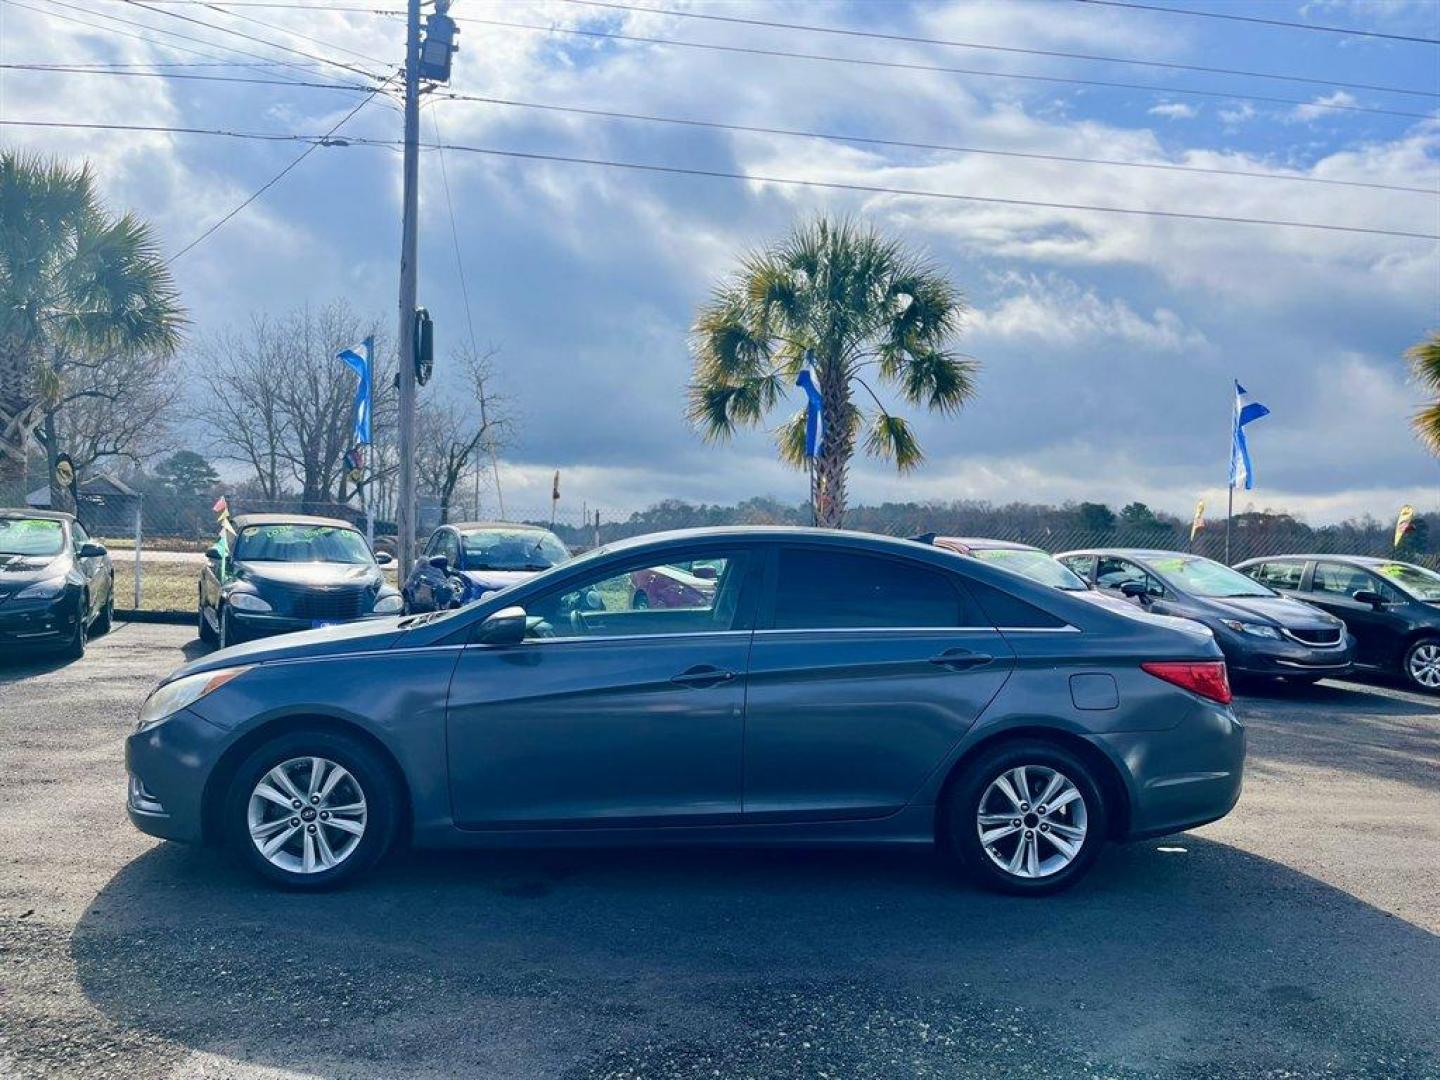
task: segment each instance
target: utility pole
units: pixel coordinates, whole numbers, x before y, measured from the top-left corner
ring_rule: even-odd
[[[416,528],[415,413],[417,390],[415,354],[415,313],[417,305],[418,156],[419,103],[420,0],[408,0],[405,76],[403,175],[403,212],[401,266],[399,294],[399,383],[397,544],[400,576],[408,574],[415,557]]]

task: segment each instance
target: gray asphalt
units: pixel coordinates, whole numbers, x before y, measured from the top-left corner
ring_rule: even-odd
[[[131,830],[123,815],[122,740],[148,687],[199,645],[184,627],[122,625],[78,664],[0,664],[0,1076],[101,1078],[478,1077],[514,1078],[949,1077],[1440,1077],[1440,704],[1390,688],[1346,683],[1246,696],[1237,706],[1253,737],[1246,792],[1232,817],[1194,833],[1111,850],[1083,884],[1061,897],[1029,902],[979,893],[927,854],[642,852],[405,854],[347,893],[309,897],[267,891],[213,853],[155,842]]]

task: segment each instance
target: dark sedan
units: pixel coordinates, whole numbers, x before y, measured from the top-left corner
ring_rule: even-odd
[[[89,636],[106,633],[114,622],[114,570],[106,548],[91,539],[81,523],[69,514],[24,510],[0,510],[0,657],[29,648],[57,649],[73,659],[83,656]]]
[[[1184,617],[1202,623],[1213,632],[1234,674],[1259,678],[1280,677],[1295,683],[1312,683],[1324,677],[1343,674],[1351,668],[1354,644],[1341,621],[1312,606],[1287,597],[1218,562],[1198,556],[1162,550],[1100,549],[1062,553],[1055,556],[1076,574],[1112,596],[1129,598],[1151,613]]]
[[[1240,794],[1245,736],[1232,711],[1224,661],[1211,636],[1185,622],[1168,625],[1107,610],[982,563],[907,541],[828,531],[772,528],[699,530],[635,539],[587,554],[462,609],[330,629],[224,650],[172,672],[146,701],[127,747],[130,818],[143,832],[180,841],[217,840],[268,880],[305,889],[333,885],[367,868],[399,840],[423,846],[554,846],[675,843],[940,846],[987,886],[1019,893],[1053,892],[1082,876],[1104,842],[1186,830],[1227,814]],[[710,603],[686,608],[632,607],[634,572],[697,561],[716,570]]]
[[[433,532],[402,586],[406,612],[414,613],[458,607],[523,581],[570,558],[570,553],[562,541],[550,531],[538,526],[500,522],[475,522],[443,525]]]
[[[224,647],[255,637],[306,630],[402,612],[400,592],[386,582],[381,567],[392,561],[388,554],[374,555],[364,536],[343,520],[293,515],[257,514],[235,517],[233,549],[227,554],[218,547],[209,548],[199,584],[198,627],[201,639]]]
[[[1344,621],[1356,643],[1355,660],[1358,666],[1401,676],[1422,692],[1440,692],[1440,574],[1418,565],[1389,559],[1326,555],[1289,555],[1250,560],[1236,568],[1267,586],[1321,608]]]

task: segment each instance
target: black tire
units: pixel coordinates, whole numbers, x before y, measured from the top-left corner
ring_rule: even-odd
[[[109,592],[105,603],[92,626],[91,636],[100,636],[106,634],[113,628],[114,620],[114,581],[112,576]]]
[[[1440,649],[1440,638],[1427,636],[1419,638],[1410,644],[1405,651],[1401,665],[1401,674],[1409,687],[1420,692],[1430,694],[1440,693],[1440,685],[1428,684],[1421,679],[1425,678],[1417,670],[1417,656],[1424,650],[1433,650]]]
[[[642,590],[635,593],[632,599],[632,610],[640,610],[649,608],[649,600],[647,594]]]
[[[213,645],[217,644],[218,638],[217,633],[206,617],[203,601],[197,597],[197,631],[200,641],[206,644]]]
[[[259,747],[239,766],[225,796],[221,833],[230,855],[268,882],[297,891],[318,891],[337,887],[370,870],[393,846],[400,817],[399,787],[388,764],[366,744],[350,736],[327,730],[300,730],[281,735]],[[249,810],[250,798],[260,780],[283,762],[318,757],[343,767],[357,784],[365,806],[364,832],[354,847],[337,865],[308,873],[279,866],[263,855],[250,835]],[[318,819],[302,827],[309,832],[319,827]],[[297,841],[304,841],[304,834],[297,834]]]
[[[87,596],[82,595],[76,614],[75,623],[75,628],[70,639],[63,648],[63,655],[70,660],[78,660],[84,657],[88,640],[89,621],[89,602]]]
[[[941,817],[942,847],[958,859],[973,879],[988,889],[1018,895],[1050,895],[1071,886],[1089,871],[1108,835],[1108,816],[1093,770],[1084,760],[1060,745],[1031,737],[1001,743],[981,754],[948,789]],[[1083,807],[1083,819],[1072,801],[1058,812],[1056,822],[1070,828],[1083,820],[1084,833],[1078,850],[1067,864],[1042,876],[1024,877],[1000,867],[981,841],[977,819],[992,783],[1021,767],[1037,770],[1031,777],[1032,798],[1048,773],[1057,773],[1073,783]],[[1037,852],[1044,850],[1051,854],[1037,858],[1041,870],[1045,860],[1063,857],[1053,843],[1045,843],[1035,806],[1026,811],[1013,810],[1022,824],[1014,842],[1028,835]],[[991,846],[1003,856],[1009,836]]]
[[[223,649],[240,642],[241,638],[237,632],[229,611],[229,610],[220,604],[217,608],[217,619],[219,626],[217,638],[217,648]]]
[[[1289,685],[1301,687],[1310,687],[1315,685],[1325,676],[1317,675],[1288,675],[1283,677],[1285,682]]]

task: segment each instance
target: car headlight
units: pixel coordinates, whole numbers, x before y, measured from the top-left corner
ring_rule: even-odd
[[[146,700],[140,710],[136,730],[143,731],[185,708],[249,670],[249,665],[203,672],[178,679],[158,687]]]
[[[1222,624],[1233,631],[1259,637],[1278,640],[1282,635],[1278,629],[1270,625],[1244,622],[1237,620],[1221,620]]]
[[[252,593],[235,591],[228,596],[227,601],[234,609],[253,612],[269,612],[273,610],[271,605],[260,597]]]
[[[52,599],[59,596],[64,592],[67,583],[66,578],[62,576],[33,584],[16,594],[15,599]]]
[[[403,599],[398,593],[378,597],[373,609],[374,614],[397,614],[403,611],[404,603]]]

